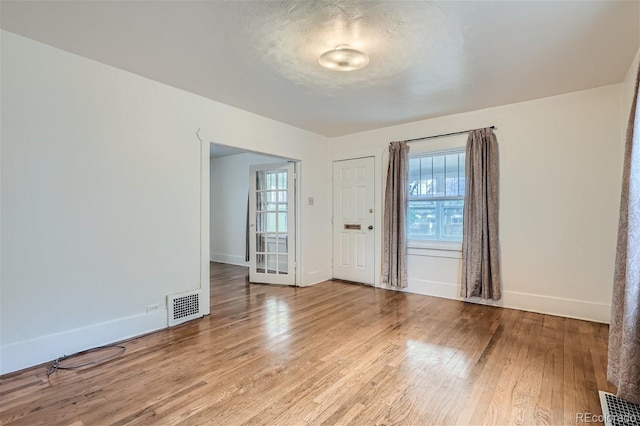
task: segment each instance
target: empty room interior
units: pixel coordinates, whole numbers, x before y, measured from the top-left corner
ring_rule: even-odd
[[[636,108],[640,46],[640,1],[311,1],[0,1],[0,425],[239,424],[300,425],[337,424],[459,425],[466,424],[640,424],[640,108]]]

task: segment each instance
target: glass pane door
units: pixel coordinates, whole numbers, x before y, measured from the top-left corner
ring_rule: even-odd
[[[293,222],[295,215],[293,210],[294,204],[294,163],[256,166],[251,168],[250,225],[250,252],[251,260],[250,281],[255,282],[281,284],[295,284],[295,277],[294,260],[292,246],[294,239],[294,229]]]

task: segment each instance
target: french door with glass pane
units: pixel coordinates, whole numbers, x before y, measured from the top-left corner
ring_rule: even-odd
[[[295,163],[284,163],[269,165],[257,165],[250,168],[249,238],[250,242],[250,282],[261,283],[295,285]]]

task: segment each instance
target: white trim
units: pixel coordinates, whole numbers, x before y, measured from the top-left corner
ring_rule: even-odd
[[[234,265],[249,267],[249,262],[245,260],[245,256],[230,255],[218,253],[210,252],[210,261]]]
[[[0,374],[12,372],[50,361],[62,356],[115,342],[124,340],[162,329],[167,328],[167,311],[165,307],[156,311],[127,317],[30,339],[5,345],[1,347],[4,362],[0,367]]]
[[[462,252],[462,242],[446,241],[436,241],[414,240],[409,240],[407,244],[407,248],[438,250],[443,251],[447,251]]]
[[[303,286],[309,286],[323,282],[327,281],[327,277],[331,276],[331,268],[325,268],[307,273],[307,278],[308,282]]]
[[[203,315],[210,315],[210,267],[209,263],[210,241],[210,142],[207,140],[202,140],[196,132],[200,145],[201,153],[200,152],[201,165],[201,182],[200,187],[201,191],[200,200],[200,286],[203,301],[201,308]]]
[[[504,303],[504,307],[546,314],[557,315],[565,317],[591,321],[608,324],[610,320],[611,305],[607,303],[599,303],[556,297],[508,291],[503,293]]]
[[[430,257],[461,259],[462,258],[462,254],[461,250],[447,250],[443,249],[423,248],[412,247],[410,246],[407,251],[407,255]]]
[[[510,291],[503,291],[502,299],[498,301],[487,301],[477,298],[468,299],[467,302],[533,312],[602,323],[610,323],[610,304],[604,303],[597,303],[588,301]],[[409,278],[408,288],[400,289],[384,285],[379,288],[392,290],[464,301],[458,294],[460,285],[454,283],[440,282]]]
[[[301,184],[302,180],[301,176],[302,170],[302,161],[298,160],[288,160],[294,162],[294,170],[295,174],[294,185],[295,209],[295,219],[294,228],[295,242],[294,259],[296,267],[295,268],[295,281],[294,286],[302,286],[304,281],[303,278],[302,241],[301,235],[302,233],[302,227],[300,226],[302,218],[302,197]]]

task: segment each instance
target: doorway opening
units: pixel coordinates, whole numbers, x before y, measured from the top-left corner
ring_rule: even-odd
[[[298,284],[295,268],[297,255],[296,233],[298,194],[295,179],[299,162],[293,159],[211,143],[209,147],[209,251],[210,267],[216,268],[216,277],[220,277],[220,269],[232,271],[237,275],[239,270],[247,273],[247,282],[292,285]],[[210,283],[215,286],[215,278],[210,269]],[[237,265],[246,268],[238,270]]]

